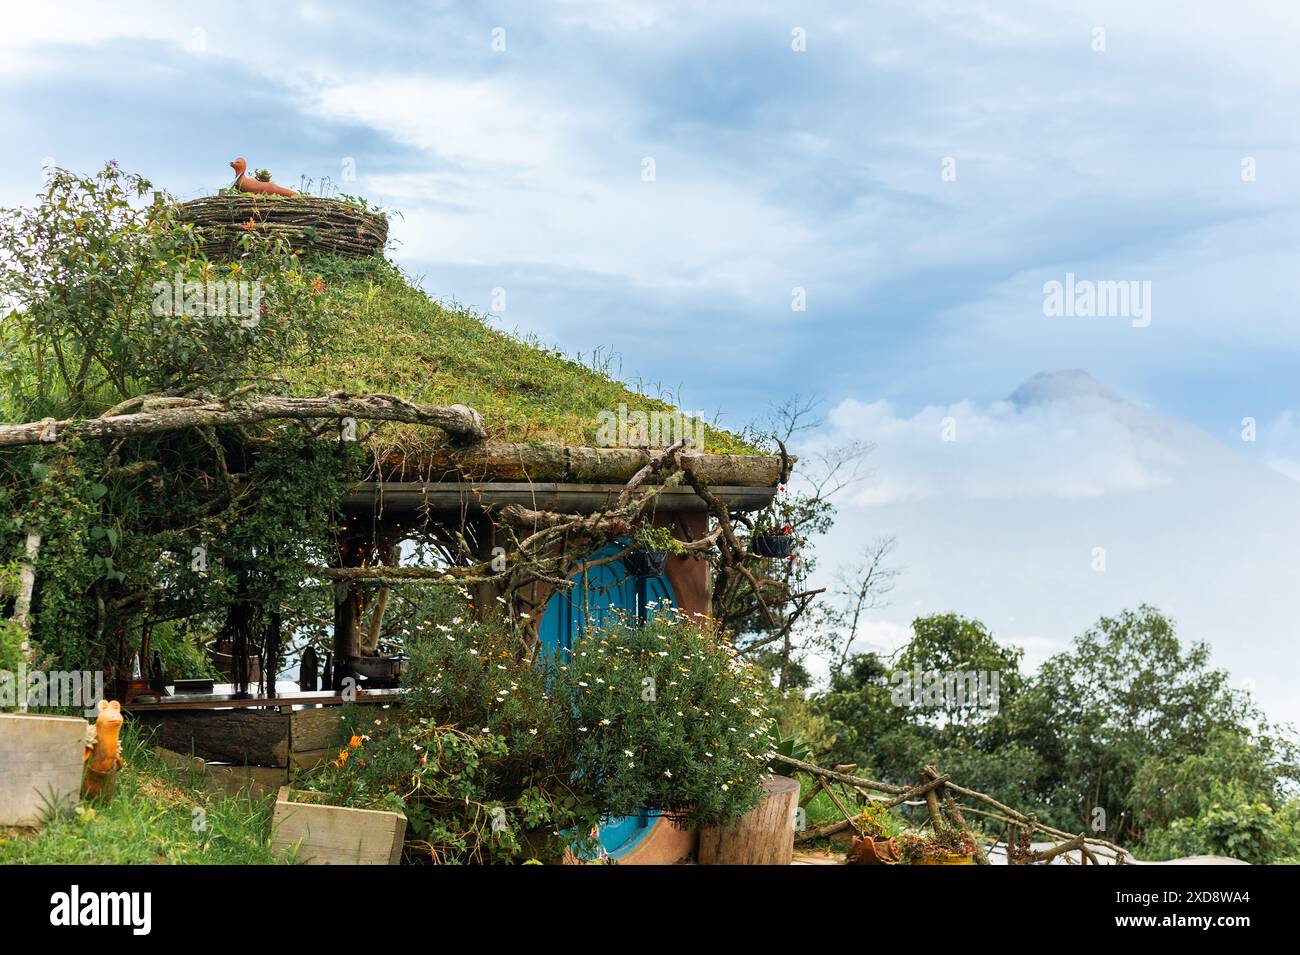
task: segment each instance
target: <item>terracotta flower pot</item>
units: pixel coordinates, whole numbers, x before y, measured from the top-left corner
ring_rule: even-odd
[[[868,836],[859,837],[855,835],[851,838],[847,859],[848,864],[875,865],[890,865],[897,864],[901,858],[897,842],[893,837],[879,838]]]

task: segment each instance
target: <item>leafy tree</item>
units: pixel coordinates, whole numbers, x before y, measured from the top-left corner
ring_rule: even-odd
[[[32,617],[32,640],[54,665],[122,672],[137,652],[146,667],[155,649],[174,673],[205,667],[195,645],[202,635],[232,628],[275,645],[274,631],[294,616],[319,617],[326,593],[301,586],[304,557],[323,558],[333,546],[334,508],[341,482],[358,464],[299,424],[281,428],[197,429],[104,442],[69,441],[7,450],[0,457],[0,563],[20,559],[29,535],[40,537]],[[276,389],[289,384],[265,378],[273,368],[314,357],[329,329],[316,281],[287,243],[247,232],[233,258],[210,262],[171,198],[111,163],[89,178],[57,169],[34,207],[0,210],[0,302],[0,349],[5,371],[0,413],[6,421],[77,418],[179,407],[197,400],[236,400],[255,385]]]
[[[221,387],[265,372],[294,355],[309,356],[326,330],[309,278],[286,242],[261,238],[250,230],[236,259],[212,263],[201,252],[193,227],[181,220],[177,205],[148,181],[109,164],[94,176],[84,177],[56,169],[38,206],[0,210],[0,298],[12,307],[3,324],[3,344],[9,364],[7,412],[19,420],[90,414],[146,394],[176,394]]]
[[[954,613],[919,618],[913,622],[913,638],[890,659],[870,653],[849,656],[844,667],[832,672],[828,689],[810,700],[812,711],[824,720],[825,758],[834,762],[854,762],[893,782],[914,782],[920,765],[932,763],[967,781],[978,781],[983,790],[1005,801],[1023,803],[1027,794],[1026,783],[1035,770],[1035,753],[1010,742],[1005,710],[1021,691],[1020,650],[999,644],[982,624]],[[957,687],[949,680],[945,694],[939,676],[983,673],[985,696],[981,701],[976,677],[961,688],[977,690],[963,700],[953,692]],[[997,673],[997,691],[993,693],[992,673]],[[928,700],[925,689],[936,690]]]
[[[1046,661],[1012,706],[1011,737],[1041,755],[1041,773],[1033,784],[1045,813],[1057,825],[1073,831],[1085,827],[1127,839],[1138,838],[1141,827],[1131,796],[1141,768],[1150,760],[1178,761],[1206,751],[1220,732],[1246,736],[1259,715],[1245,694],[1230,688],[1227,672],[1209,667],[1209,649],[1205,644],[1180,645],[1171,622],[1154,608],[1146,605],[1103,619],[1075,640],[1071,649]]]

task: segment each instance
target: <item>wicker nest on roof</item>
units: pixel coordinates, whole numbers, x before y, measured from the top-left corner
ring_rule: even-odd
[[[286,239],[302,251],[362,257],[379,253],[387,241],[388,223],[385,217],[340,200],[305,196],[218,195],[180,203],[181,218],[195,226],[203,252],[211,257],[229,254],[237,247],[240,238],[251,229],[261,235]]]

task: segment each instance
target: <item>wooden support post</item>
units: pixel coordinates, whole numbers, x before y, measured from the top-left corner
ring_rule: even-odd
[[[944,828],[938,797],[936,793],[936,787],[930,787],[924,794],[933,830],[938,835]],[[922,768],[919,781],[923,784],[933,781],[933,777],[939,775],[927,766]]]
[[[953,798],[945,793],[944,800],[945,811],[949,818],[956,824],[958,828],[964,830],[968,828],[964,817]],[[974,855],[976,865],[988,865],[989,861],[985,851],[981,845],[976,837]]]
[[[475,556],[479,561],[492,561],[495,556],[504,560],[503,553],[508,552],[509,548],[504,548],[502,554],[494,554],[494,547],[503,546],[499,541],[495,523],[489,515],[484,514],[473,518],[473,529],[476,549]],[[476,615],[479,619],[492,619],[500,616],[501,608],[496,599],[502,595],[502,587],[495,581],[483,581],[474,585],[473,598]],[[491,566],[492,571],[497,572],[499,567]]]
[[[379,589],[370,613],[370,617],[366,628],[364,637],[360,639],[360,653],[369,656],[377,654],[382,628],[382,623],[389,597],[390,590],[388,584],[383,584]],[[376,548],[376,558],[387,567],[397,567],[400,560],[400,541],[396,537],[382,536],[377,539]]]
[[[334,619],[334,686],[327,689],[337,689],[345,676],[354,676],[352,665],[360,655],[360,593],[357,584],[340,581],[334,587],[335,614]],[[339,565],[345,567],[360,567],[368,550],[368,542],[358,536],[343,538],[339,547]]]

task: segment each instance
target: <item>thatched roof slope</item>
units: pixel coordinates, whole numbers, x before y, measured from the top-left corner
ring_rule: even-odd
[[[325,278],[328,309],[333,319],[323,359],[309,367],[286,368],[280,373],[292,381],[296,394],[322,394],[337,390],[390,394],[433,405],[464,404],[481,412],[494,445],[475,451],[467,467],[480,469],[491,458],[503,464],[512,457],[500,443],[558,447],[563,461],[545,472],[587,480],[588,460],[604,462],[620,457],[602,444],[642,444],[635,434],[618,436],[632,439],[610,442],[610,416],[652,415],[664,428],[647,443],[660,447],[680,437],[681,426],[694,429],[669,402],[638,393],[608,374],[604,367],[583,364],[537,342],[494,329],[485,318],[468,308],[434,301],[381,256],[364,259],[313,259],[306,264]],[[389,422],[378,427],[367,437],[377,459],[443,452],[445,443],[437,430]],[[704,451],[741,455],[757,454],[757,449],[740,436],[718,428],[704,427]],[[593,340],[599,339],[606,317],[593,318]],[[639,452],[624,447],[625,456],[641,457]]]

